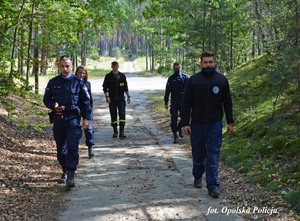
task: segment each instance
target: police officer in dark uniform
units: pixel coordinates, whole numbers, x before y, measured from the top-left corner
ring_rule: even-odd
[[[218,175],[218,171],[219,155],[222,142],[222,131],[223,125],[222,120],[224,111],[225,113],[227,124],[227,131],[230,136],[233,132],[233,125],[234,121],[233,117],[232,102],[230,91],[229,83],[226,77],[220,73],[216,71],[215,66],[216,66],[214,54],[210,52],[202,52],[200,63],[202,68],[200,72],[193,75],[188,81],[185,90],[182,106],[181,116],[182,122],[182,129],[185,134],[190,134],[192,150],[193,164],[194,188],[202,188],[201,178],[205,171],[206,175],[206,185],[209,195],[216,198],[220,195],[220,185]]]
[[[103,90],[106,97],[106,101],[109,105],[109,109],[111,118],[111,125],[113,128],[113,136],[115,139],[118,135],[118,130],[117,126],[120,125],[119,134],[119,138],[126,138],[126,135],[124,134],[125,120],[125,115],[126,115],[125,111],[126,103],[124,93],[125,92],[127,96],[127,103],[130,104],[130,98],[128,90],[128,86],[125,74],[118,71],[119,65],[117,61],[113,61],[111,64],[112,70],[110,73],[106,74],[103,84]],[[119,116],[119,121],[118,118],[118,114]]]
[[[88,127],[84,132],[86,140],[86,145],[88,148],[88,155],[90,158],[94,157],[94,150],[95,142],[94,138],[93,119],[93,101],[91,89],[91,84],[88,80],[88,71],[86,67],[82,65],[79,65],[76,70],[75,75],[79,77],[83,80],[86,85],[88,89],[88,92],[90,97],[91,115],[89,122],[89,126]]]
[[[71,73],[72,69],[72,63],[70,58],[66,56],[62,56],[59,61],[59,65],[60,75],[50,79],[46,88],[43,100],[46,107],[53,110],[53,133],[57,148],[57,158],[62,168],[63,172],[62,176],[59,182],[62,183],[66,183],[67,188],[71,188],[75,187],[74,174],[78,164],[79,158],[79,141],[82,135],[82,129],[84,130],[88,127],[91,114],[90,100],[87,88],[83,81],[78,77]],[[80,124],[81,117],[83,117],[82,128]]]
[[[168,109],[168,103],[170,92],[171,94],[171,105],[170,109],[171,119],[171,127],[174,137],[174,143],[178,143],[179,138],[177,132],[179,132],[179,136],[183,138],[181,131],[181,126],[180,121],[177,125],[178,119],[178,114],[181,110],[181,105],[184,92],[185,85],[189,78],[188,75],[185,74],[181,72],[180,63],[176,61],[173,65],[174,74],[171,75],[168,79],[166,86],[164,98],[165,108]]]

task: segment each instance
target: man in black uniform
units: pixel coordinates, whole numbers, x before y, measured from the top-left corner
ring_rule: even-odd
[[[222,142],[222,131],[223,125],[222,120],[224,111],[225,113],[227,124],[227,131],[230,136],[233,132],[233,123],[234,123],[232,107],[232,102],[228,80],[225,76],[215,70],[215,66],[216,66],[214,54],[209,52],[202,52],[200,63],[202,68],[200,72],[193,75],[189,80],[186,86],[182,106],[181,116],[183,129],[184,134],[190,134],[192,150],[193,164],[194,188],[201,188],[202,185],[201,180],[204,171],[206,174],[206,185],[209,195],[216,198],[220,195],[220,185],[218,175],[218,170],[219,154]]]
[[[112,69],[111,73],[106,74],[103,84],[103,90],[106,97],[106,101],[109,105],[109,109],[111,117],[111,125],[113,128],[113,136],[115,139],[118,135],[118,131],[117,127],[119,122],[120,129],[119,132],[119,138],[126,138],[124,133],[125,121],[125,114],[126,116],[125,110],[126,104],[125,100],[124,93],[125,92],[127,96],[127,103],[130,104],[130,98],[128,90],[128,86],[125,74],[118,71],[119,65],[117,61],[113,61],[111,65]],[[118,121],[117,115],[119,115],[119,119]]]
[[[170,109],[171,119],[171,129],[173,133],[174,137],[174,142],[172,143],[178,143],[178,136],[177,131],[179,132],[179,136],[183,138],[181,131],[181,123],[180,121],[177,125],[178,118],[178,114],[181,110],[181,105],[184,92],[184,89],[189,78],[186,74],[182,73],[181,70],[180,63],[176,61],[173,65],[174,74],[173,74],[168,78],[166,86],[164,98],[165,108],[168,109],[168,106],[169,96],[171,92],[171,105]]]

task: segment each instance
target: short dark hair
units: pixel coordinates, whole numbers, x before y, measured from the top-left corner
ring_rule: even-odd
[[[66,60],[71,60],[71,57],[67,55],[62,55],[59,59],[59,61]]]
[[[173,63],[173,67],[176,65],[180,65],[180,63],[176,61],[176,62]]]
[[[116,61],[114,61],[110,64],[113,66],[118,66],[120,64]]]
[[[214,53],[208,51],[204,51],[200,56],[201,61],[204,57],[213,57],[214,59],[214,56],[215,58]]]

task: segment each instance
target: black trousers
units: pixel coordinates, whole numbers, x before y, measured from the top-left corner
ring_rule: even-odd
[[[110,105],[109,103],[109,108],[111,119],[111,126],[116,126],[119,124],[120,126],[124,126],[125,124],[125,117],[126,113],[125,109],[126,105],[125,99],[120,99],[122,100],[117,100],[111,101]],[[118,114],[119,116],[119,121],[118,118]]]

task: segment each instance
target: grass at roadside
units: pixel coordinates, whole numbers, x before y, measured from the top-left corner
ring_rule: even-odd
[[[152,106],[151,107],[154,113],[159,113],[164,117],[169,117],[169,111],[165,109],[163,98],[164,96],[164,92],[161,91],[161,92],[156,93],[153,95],[149,97],[150,101],[152,102]]]
[[[92,69],[93,70],[88,70],[89,72],[89,78],[98,78],[103,77],[112,70],[106,70]]]
[[[150,72],[152,71],[139,71],[135,73],[137,74],[137,75],[141,77],[150,77],[157,76],[160,74],[158,72],[154,71]]]
[[[292,206],[296,211],[300,212],[300,196],[299,192],[300,178],[300,154],[299,150],[300,144],[300,113],[299,94],[293,84],[285,84],[279,92],[281,85],[281,78],[275,76],[274,69],[272,61],[266,55],[238,67],[228,75],[231,84],[236,122],[235,135],[229,139],[225,136],[221,157],[224,162],[247,176],[250,181],[261,184],[266,189],[280,195],[290,202]]]

